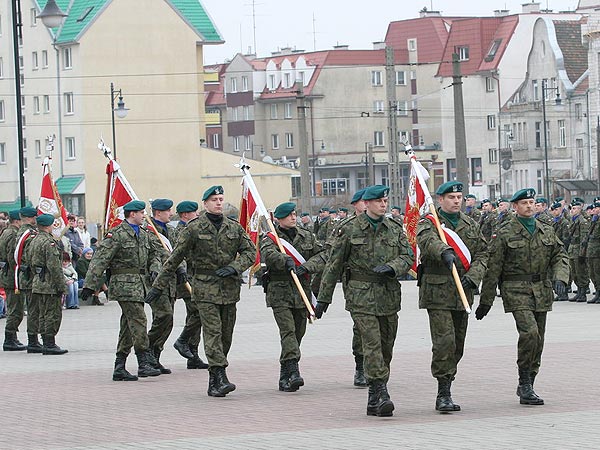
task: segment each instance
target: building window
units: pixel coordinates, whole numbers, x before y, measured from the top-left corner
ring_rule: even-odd
[[[66,137],[65,139],[66,153],[66,159],[70,160],[74,160],[76,157],[75,138],[73,137]]]
[[[482,158],[471,158],[471,182],[473,186],[480,186],[483,184],[482,169]]]
[[[406,101],[398,101],[396,105],[396,112],[398,116],[408,116],[408,102]]]
[[[5,109],[4,100],[0,100],[0,122],[4,122],[5,120]]]
[[[276,88],[276,79],[274,74],[270,74],[269,77],[269,87],[271,90],[275,90]]]
[[[502,41],[502,39],[497,39],[492,42],[492,43],[485,58],[485,62],[489,62],[493,60],[497,52]]]
[[[284,118],[287,119],[291,119],[292,117],[292,103],[285,103],[284,108],[285,106],[284,113]]]
[[[374,112],[377,113],[383,113],[384,111],[384,101],[382,100],[378,100],[374,101]]]
[[[38,70],[39,66],[38,56],[38,52],[37,51],[33,51],[35,52],[32,52],[32,70]]]
[[[490,148],[488,151],[489,157],[489,163],[492,164],[497,164],[498,162],[498,149],[494,148]]]
[[[247,92],[249,89],[248,76],[243,76],[241,77],[242,85],[242,91]]]
[[[290,73],[284,73],[284,87],[287,88],[291,87],[291,77]]]
[[[486,92],[494,92],[495,90],[495,80],[491,77],[486,77]]]
[[[234,138],[233,136],[233,151],[236,152],[240,152],[240,138],[239,136],[235,136]]]
[[[70,115],[74,114],[74,110],[73,93],[71,92],[69,93],[64,93],[65,114],[66,115]]]
[[[249,136],[245,136],[245,150],[247,151],[251,151],[252,149],[252,144],[251,137]]]
[[[577,164],[577,166],[579,169],[583,168],[584,160],[584,154],[583,139],[578,138],[576,141]]]
[[[0,79],[4,78],[3,69],[3,59],[4,58],[0,57]]]
[[[397,71],[395,72],[396,76],[396,85],[406,85],[406,72],[404,71]]]
[[[375,131],[374,133],[374,137],[373,142],[375,147],[382,147],[385,145],[384,140],[384,132],[382,131]]]
[[[68,47],[63,49],[63,69],[72,69],[72,54],[71,49],[72,48]]]
[[[50,111],[50,99],[49,95],[45,95],[43,96],[44,104],[44,113],[49,113]]]
[[[0,143],[0,164],[6,164],[6,147],[5,143],[1,142]]]
[[[220,135],[217,133],[216,133],[212,135],[212,148],[217,149],[221,148],[220,147]]]
[[[33,103],[34,109],[33,113],[35,114],[39,114],[40,112],[40,101],[39,96],[34,96],[33,99]]]
[[[559,147],[566,147],[566,131],[565,120],[558,120],[559,138]]]
[[[461,61],[468,61],[469,59],[469,47],[467,46],[459,46],[455,47],[455,52],[458,56],[458,60]]]
[[[346,194],[347,192],[348,179],[344,178],[335,178],[331,179],[322,179],[322,187],[323,195],[327,196],[342,195]]]
[[[286,148],[288,148],[289,149],[294,147],[294,144],[293,133],[285,133],[286,143]]]
[[[250,120],[250,107],[248,106],[244,106],[242,107],[243,111],[243,120],[247,121]]]
[[[38,26],[37,25],[37,12],[35,8],[31,8],[30,11],[31,26],[34,27]]]
[[[371,82],[372,86],[382,86],[382,72],[380,71],[372,71],[371,74]]]
[[[538,84],[538,80],[532,80],[532,87],[533,101],[539,101],[540,99]]]
[[[230,109],[229,107],[230,117],[230,121],[234,122],[237,121],[238,121],[238,108],[236,107],[231,107]]]
[[[271,104],[270,107],[270,118],[273,119],[277,119],[278,117],[278,105],[276,104]]]
[[[447,181],[454,181],[457,179],[456,166],[456,159],[452,158],[450,158],[446,160],[447,164]]]
[[[493,115],[487,115],[487,126],[488,130],[492,130],[496,128],[496,116],[492,114]]]
[[[279,149],[279,135],[277,134],[273,134],[272,136],[271,134],[271,139],[272,149],[277,150],[275,149]]]
[[[577,120],[581,120],[583,116],[582,111],[582,104],[580,103],[576,103],[575,106],[575,115]]]
[[[408,39],[407,42],[407,46],[408,50],[412,52],[417,50],[417,39],[413,38],[414,39]]]
[[[546,121],[546,136],[547,144],[550,148],[551,145],[550,121]]]
[[[230,79],[230,93],[236,93],[237,91],[237,78],[234,77]]]
[[[42,67],[43,69],[48,68],[48,52],[45,50],[43,50],[42,53]]]
[[[541,122],[535,122],[535,144],[536,148],[541,148],[541,139],[542,133],[541,126],[542,128]]]
[[[298,80],[304,87],[305,83],[305,73],[304,71],[300,71],[298,74]]]
[[[293,198],[297,198],[301,197],[301,177],[297,176],[292,176],[291,179],[292,196]]]
[[[35,140],[35,156],[36,158],[40,158],[42,153],[41,148],[41,141],[39,140]]]

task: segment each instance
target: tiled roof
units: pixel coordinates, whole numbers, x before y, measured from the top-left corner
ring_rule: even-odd
[[[587,49],[583,48],[581,37],[581,23],[573,21],[553,21],[557,40],[563,54],[565,67],[568,76],[571,82],[575,83],[579,78],[588,68],[588,56]]]
[[[483,47],[484,51],[483,58],[479,67],[479,71],[491,71],[497,68],[500,62],[516,28],[519,22],[519,15],[504,16],[501,22],[496,29],[494,35],[488,43],[487,48]],[[492,44],[492,43],[497,40],[501,41],[494,57],[486,58]]]
[[[199,0],[168,0],[183,16],[203,39],[204,43],[222,43],[224,41],[207,12]]]

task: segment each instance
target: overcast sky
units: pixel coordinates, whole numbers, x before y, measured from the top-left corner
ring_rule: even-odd
[[[328,49],[339,43],[349,45],[351,49],[371,49],[373,41],[380,41],[384,39],[388,24],[392,21],[419,17],[418,11],[424,7],[439,11],[448,16],[492,16],[495,9],[508,9],[512,13],[522,12],[521,4],[528,0],[361,0],[304,0],[296,2],[284,0],[254,0],[256,28],[256,44],[258,56],[268,56],[279,48],[288,46],[309,51],[316,50]],[[219,63],[239,52],[245,53],[254,48],[253,15],[253,0],[201,0],[225,40],[225,44],[205,47],[205,64]],[[575,10],[578,0],[541,0],[541,7],[558,11]]]

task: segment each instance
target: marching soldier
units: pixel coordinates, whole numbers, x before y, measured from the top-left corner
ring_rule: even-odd
[[[314,227],[315,231],[314,232],[318,240],[319,240],[323,245],[331,233],[333,226],[333,221],[330,216],[330,209],[325,207],[324,207],[319,210],[319,215]]]
[[[600,227],[598,224],[600,212],[600,201],[595,201],[593,204],[592,215],[587,240],[586,251],[589,273],[595,288],[595,295],[586,302],[592,304],[596,303],[600,303]]]
[[[485,239],[489,242],[493,233],[493,229],[497,214],[492,203],[489,199],[485,199],[481,201],[482,207],[482,213],[480,217],[479,224],[480,229]]]
[[[3,346],[3,351],[23,351],[28,347],[19,341],[17,336],[18,328],[22,321],[24,316],[24,300],[22,295],[15,293],[15,281],[14,277],[15,269],[14,251],[17,242],[16,238],[21,222],[19,210],[13,210],[8,213],[9,221],[8,227],[3,230],[0,234],[0,287],[3,287],[6,293],[6,297],[7,315],[5,327],[5,340]]]
[[[346,306],[359,330],[364,354],[364,368],[369,387],[367,415],[389,416],[393,414],[394,406],[387,389],[394,343],[396,337],[401,298],[401,290],[397,277],[407,272],[412,265],[414,256],[401,226],[397,222],[386,217],[389,187],[377,185],[367,188],[362,198],[366,205],[366,213],[357,217],[345,226],[341,227],[324,272],[315,313],[320,319],[330,303],[337,282],[344,271],[348,280],[345,292]]]
[[[348,212],[349,212],[348,208],[344,207],[340,207],[337,211],[337,216],[338,220],[343,220],[347,218],[348,216]]]
[[[207,369],[208,365],[199,357],[198,350],[201,337],[201,324],[200,315],[197,307],[192,298],[191,293],[187,287],[187,272],[181,271],[177,276],[177,293],[176,298],[183,298],[186,306],[186,318],[185,325],[181,334],[173,345],[180,355],[187,359],[187,369]],[[179,222],[174,231],[174,243],[176,243],[179,236],[188,223],[198,217],[198,203],[193,201],[182,201],[177,205],[176,210],[180,218]],[[187,268],[186,262],[184,261],[185,267]]]
[[[562,213],[563,207],[560,202],[556,202],[552,204],[550,209],[550,213],[552,217],[552,226],[557,236],[563,244],[565,248],[565,251],[568,251],[569,230],[569,222]],[[568,295],[566,291],[564,294],[556,296],[555,301],[568,301]]]
[[[300,217],[300,226],[305,229],[311,232],[313,232],[314,227],[309,213],[305,212],[303,212]]]
[[[552,217],[548,211],[548,203],[547,199],[543,197],[540,197],[535,200],[535,211],[534,217],[539,220],[549,225],[552,225]]]
[[[391,218],[398,221],[398,222],[402,222],[402,211],[400,207],[398,206],[392,206],[391,211]]]
[[[510,202],[504,198],[499,198],[498,201],[497,215],[494,221],[493,226],[492,234],[495,234],[496,230],[505,222],[510,219],[512,213],[510,209]]]
[[[535,189],[524,189],[515,193],[511,199],[517,215],[511,217],[505,225],[498,229],[495,237],[492,241],[488,266],[483,282],[479,306],[476,311],[477,320],[483,319],[489,311],[494,301],[497,285],[499,285],[505,312],[513,315],[519,335],[517,364],[519,371],[519,385],[517,392],[521,404],[532,405],[543,405],[544,401],[533,390],[534,381],[540,369],[546,324],[547,312],[552,310],[553,288],[557,295],[565,294],[569,271],[568,260],[562,244],[550,226],[533,218]]]
[[[187,272],[191,278],[192,290],[192,298],[199,310],[206,354],[209,366],[209,383],[207,392],[209,396],[222,397],[235,390],[236,386],[227,379],[226,370],[228,364],[227,355],[230,349],[236,317],[236,304],[240,298],[240,275],[253,264],[255,257],[255,247],[243,228],[237,221],[223,216],[224,192],[222,186],[213,186],[204,193],[202,199],[205,210],[197,219],[191,221],[180,233],[176,247],[164,265],[152,288],[146,297],[146,302],[150,303],[160,296],[184,258],[187,263]]]
[[[55,342],[55,337],[60,328],[62,317],[62,307],[61,302],[62,296],[66,291],[66,285],[62,269],[62,249],[52,234],[54,216],[49,214],[42,214],[36,217],[38,232],[31,244],[31,265],[34,273],[31,294],[33,301],[39,305],[40,313],[40,331],[42,335],[43,345],[42,354],[47,355],[57,355],[66,354],[68,350],[60,348]]]
[[[296,226],[296,204],[289,202],[278,205],[274,212],[274,216],[279,222],[276,228],[277,235],[290,250],[285,254],[280,252],[272,232],[262,238],[260,246],[261,257],[267,267],[268,273],[263,279],[263,289],[265,289],[267,306],[271,308],[279,330],[281,343],[279,391],[294,392],[304,385],[304,381],[300,374],[298,363],[301,356],[300,345],[306,330],[307,309],[289,272],[295,271],[301,283],[307,298],[311,299],[310,276],[319,270],[321,258],[317,255],[323,251],[323,247],[312,233]],[[297,266],[290,254],[302,256],[301,264]]]
[[[573,200],[571,204],[571,222],[569,230],[568,247],[568,254],[570,263],[571,273],[570,279],[574,281],[577,287],[577,294],[568,300],[572,302],[587,302],[587,297],[586,292],[589,287],[589,279],[586,256],[586,248],[585,239],[588,233],[589,223],[582,214],[582,210],[583,204],[577,200]]]
[[[468,302],[472,306],[474,294],[484,276],[488,260],[487,244],[476,222],[466,214],[461,212],[463,183],[451,181],[441,185],[436,192],[439,206],[437,209],[440,222],[447,230],[453,231],[453,241],[462,241],[456,248],[442,241],[432,217],[428,215],[421,218],[417,226],[417,242],[421,252],[421,264],[419,268],[419,307],[428,311],[432,346],[431,373],[439,381],[435,409],[443,413],[461,411],[460,406],[453,402],[451,395],[451,385],[456,376],[458,364],[463,355],[468,322],[468,315],[463,305],[451,272],[452,266],[456,265]],[[472,257],[470,261],[463,257],[459,257],[460,249],[464,244]]]
[[[125,220],[105,235],[91,261],[85,280],[81,296],[84,300],[89,297],[101,287],[104,281],[103,271],[110,269],[109,293],[111,300],[116,300],[121,308],[120,328],[113,374],[113,381],[135,381],[140,377],[158,376],[162,373],[156,366],[156,361],[150,350],[146,316],[144,310],[144,297],[149,289],[146,273],[154,271],[158,272],[160,268],[160,256],[157,252],[156,247],[151,244],[147,231],[141,226],[144,222],[145,202],[134,199],[123,206]],[[138,377],[129,373],[126,369],[126,360],[133,346],[138,360]]]
[[[478,224],[481,217],[481,211],[477,209],[476,204],[476,196],[472,194],[468,194],[464,196],[465,202],[465,214],[472,219]]]

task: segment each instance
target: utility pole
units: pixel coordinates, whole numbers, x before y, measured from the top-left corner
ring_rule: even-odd
[[[397,116],[396,112],[397,108],[395,80],[394,49],[386,45],[385,51],[386,89],[386,93],[388,108],[388,132],[389,146],[388,153],[390,194],[389,199],[392,204],[399,204],[401,199],[400,169],[399,171],[400,164],[398,150],[398,139]]]
[[[596,135],[597,145],[597,193],[600,197],[600,116],[598,116],[597,121]]]
[[[453,53],[452,57],[453,63],[453,81],[454,105],[455,127],[455,152],[456,162],[457,180],[463,183],[463,195],[469,194],[469,173],[467,152],[466,145],[466,139],[465,122],[462,87],[462,79],[459,59],[457,54]]]
[[[303,84],[300,80],[296,82],[297,89],[296,93],[298,118],[298,125],[299,137],[298,141],[299,147],[300,171],[301,179],[300,189],[301,211],[312,213],[310,198],[310,180],[309,169],[308,146],[307,132],[306,113],[305,96],[303,90]]]
[[[374,164],[373,143],[368,143],[368,176],[371,184],[375,184],[376,183],[374,166]]]

